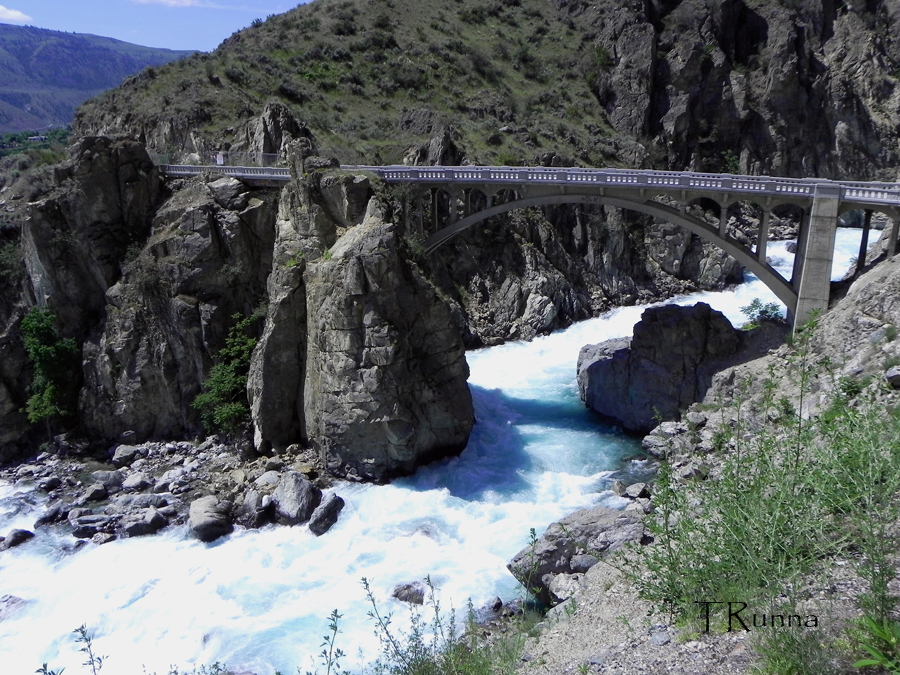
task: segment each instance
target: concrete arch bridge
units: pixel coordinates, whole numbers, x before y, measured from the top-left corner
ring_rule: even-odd
[[[892,220],[889,236],[889,255],[895,255],[900,225],[900,183],[834,181],[813,178],[799,179],[642,170],[562,168],[484,167],[341,166],[346,170],[370,171],[387,183],[408,185],[418,214],[420,231],[424,231],[424,213],[431,212],[434,230],[425,241],[425,253],[429,254],[464,231],[493,216],[526,207],[566,204],[606,205],[635,211],[681,226],[723,249],[766,284],[787,307],[789,319],[794,327],[805,322],[815,310],[828,310],[837,218],[848,211],[863,210],[865,217],[859,260],[864,263],[872,212],[881,212]],[[771,211],[788,205],[801,212],[797,252],[791,279],[785,278],[765,260]],[[190,175],[210,171],[232,175],[248,182],[278,182],[290,180],[288,170],[271,167],[201,167],[164,165],[159,168],[170,175]],[[727,233],[727,208],[739,202],[753,202],[762,212],[755,247],[751,248]],[[719,220],[717,227],[690,213],[688,207],[700,199],[718,204]],[[439,219],[438,212],[449,214]]]

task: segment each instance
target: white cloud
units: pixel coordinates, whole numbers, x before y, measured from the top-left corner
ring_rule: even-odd
[[[0,22],[17,23],[23,24],[34,20],[29,16],[20,11],[6,8],[5,6],[0,5]]]

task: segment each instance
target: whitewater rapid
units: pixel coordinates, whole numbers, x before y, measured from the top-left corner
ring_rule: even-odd
[[[512,343],[467,353],[477,422],[463,455],[422,468],[415,476],[384,486],[340,484],[334,489],[347,501],[338,524],[322,538],[313,537],[304,526],[240,530],[211,544],[199,543],[181,526],[156,536],[123,540],[66,553],[74,538],[43,527],[33,542],[0,554],[0,597],[12,595],[26,602],[4,613],[0,598],[0,662],[5,675],[28,675],[44,663],[73,675],[85,671],[72,631],[83,623],[94,636],[94,650],[105,657],[102,675],[167,674],[172,664],[184,669],[216,662],[259,675],[314,670],[332,608],[343,614],[339,645],[347,655],[342,665],[356,670],[377,656],[378,647],[360,579],[368,577],[382,611],[392,612],[398,629],[408,623],[409,607],[389,598],[394,585],[431,577],[443,606],[464,612],[468,599],[478,608],[496,596],[509,600],[522,594],[504,564],[527,543],[531,527],[541,533],[547,525],[576,509],[597,504],[620,507],[625,503],[608,489],[622,473],[640,476],[647,466],[636,458],[640,442],[600,423],[585,410],[578,397],[574,369],[581,346],[628,334],[646,307],[626,307],[527,343]],[[31,529],[46,500],[27,485],[0,485],[0,535],[16,527]],[[778,299],[750,275],[747,282],[734,290],[675,298],[680,305],[706,301],[739,326],[746,319],[739,310],[757,296],[767,303]],[[834,278],[840,278],[858,249],[859,230],[840,230]],[[772,261],[789,278],[793,259],[781,241],[767,248]]]

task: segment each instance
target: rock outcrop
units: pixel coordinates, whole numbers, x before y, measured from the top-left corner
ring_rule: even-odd
[[[475,419],[467,384],[468,370],[462,345],[447,307],[417,268],[403,260],[394,228],[372,211],[367,221],[345,234],[331,249],[331,257],[306,268],[307,304],[318,309],[308,323],[308,348],[304,389],[307,434],[321,449],[330,470],[376,480],[412,471],[417,464],[462,450]]]
[[[736,353],[741,344],[741,332],[733,328],[725,316],[702,302],[691,307],[667,306],[649,308],[643,313],[631,339],[621,338],[582,348],[577,366],[579,389],[582,399],[588,407],[622,425],[626,430],[639,433],[648,433],[662,420],[677,419],[681,411],[702,398],[709,387],[714,373],[722,367],[722,360]]]
[[[561,591],[562,587],[578,581],[579,576],[585,572],[601,558],[630,542],[648,543],[651,539],[646,535],[641,516],[633,511],[623,512],[600,506],[595,508],[579,510],[550,525],[534,544],[523,549],[508,563],[507,567],[520,583],[531,592],[547,607],[557,604],[563,599],[553,593],[553,587]]]
[[[113,439],[130,430],[138,442],[151,438],[175,438],[199,431],[198,416],[192,405],[211,365],[211,357],[223,343],[234,314],[247,317],[264,298],[265,281],[270,269],[275,230],[276,196],[272,191],[254,191],[232,178],[220,178],[208,183],[197,181],[176,192],[157,212],[149,238],[125,266],[124,277],[105,292],[105,315],[84,343],[84,384],[80,404],[83,424],[90,434]]]

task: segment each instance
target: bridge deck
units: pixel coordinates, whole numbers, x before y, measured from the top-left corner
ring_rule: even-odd
[[[467,188],[482,185],[529,185],[566,186],[577,189],[610,187],[615,188],[644,188],[665,191],[711,192],[752,197],[767,196],[794,199],[812,199],[823,193],[854,204],[864,205],[900,207],[900,183],[835,181],[815,178],[793,179],[787,178],[647,170],[522,167],[427,167],[343,165],[344,170],[373,172],[386,182],[413,183],[428,187],[446,187],[450,185]],[[286,182],[291,179],[288,168],[184,165],[161,165],[160,169],[170,176],[194,176],[209,171],[248,180]]]

